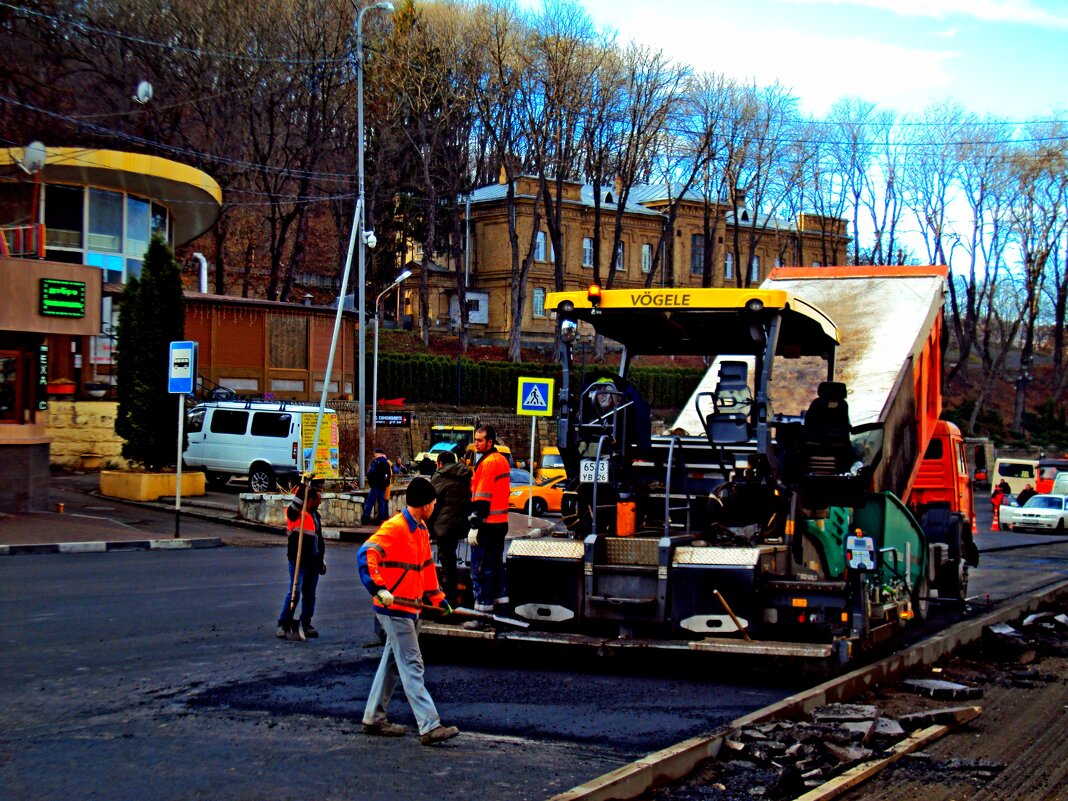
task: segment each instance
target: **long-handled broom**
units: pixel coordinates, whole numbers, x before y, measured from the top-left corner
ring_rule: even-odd
[[[315,457],[318,446],[324,415],[328,390],[332,374],[332,370],[341,324],[345,298],[349,279],[359,223],[362,218],[362,198],[358,199],[348,246],[348,251],[337,303],[337,309],[328,358],[317,415],[310,462],[310,466],[305,463],[305,473],[304,504],[306,504],[311,481],[315,471]],[[305,642],[306,638],[302,624],[294,618],[303,542],[304,507],[302,507],[295,567],[289,607],[289,625],[286,625],[286,640]],[[363,325],[363,309],[360,309],[360,320]],[[358,425],[364,425],[364,420],[359,420]],[[363,390],[361,386],[361,399]]]

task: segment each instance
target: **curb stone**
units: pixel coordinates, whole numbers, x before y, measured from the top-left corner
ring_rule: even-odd
[[[119,541],[100,541],[57,543],[14,545],[0,545],[0,555],[48,554],[57,553],[94,553],[149,550],[180,550],[222,547],[222,539],[217,537],[189,539],[162,539]]]

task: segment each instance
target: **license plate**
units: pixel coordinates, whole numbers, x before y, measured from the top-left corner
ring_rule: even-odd
[[[584,459],[580,461],[580,481],[583,483],[608,483],[608,460]]]

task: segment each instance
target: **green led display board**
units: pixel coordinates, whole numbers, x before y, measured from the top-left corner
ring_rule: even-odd
[[[56,279],[42,278],[40,282],[40,312],[41,316],[85,317],[86,305],[86,286],[85,282]]]

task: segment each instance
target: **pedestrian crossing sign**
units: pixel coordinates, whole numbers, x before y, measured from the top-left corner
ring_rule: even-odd
[[[550,378],[542,378],[520,377],[518,380],[517,415],[534,416],[552,416],[553,390],[555,380]]]

